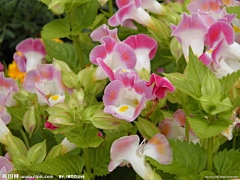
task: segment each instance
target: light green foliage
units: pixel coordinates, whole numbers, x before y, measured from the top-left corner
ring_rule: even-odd
[[[90,0],[90,1],[80,6],[76,7],[76,8],[73,13],[73,19],[76,26],[72,29],[72,35],[76,35],[80,33],[82,29],[91,26],[94,21],[97,14],[98,8],[99,8],[99,4],[97,0]]]
[[[191,48],[189,48],[189,60],[187,72],[187,77],[190,79],[194,80],[199,83],[202,84],[202,82],[205,76],[208,71],[207,65],[206,67],[202,62],[202,61],[199,60],[197,56],[195,56]]]
[[[228,126],[232,124],[232,121],[230,120],[220,119],[216,119],[211,125],[210,122],[208,120],[202,117],[187,117],[187,119],[191,126],[193,130],[199,138],[209,138],[216,135],[217,134],[221,133],[224,130],[228,128]]]
[[[65,12],[67,13],[71,12],[75,8],[89,1],[92,1],[90,0],[67,0],[66,3]]]
[[[222,87],[223,93],[227,94],[233,86],[236,81],[240,78],[240,71],[236,71],[238,72],[233,72],[232,74],[228,74],[228,75],[223,77],[221,81],[222,85],[223,89]]]
[[[219,175],[226,176],[240,176],[240,154],[239,150],[234,150],[232,149],[228,151],[225,149],[214,156],[213,161],[215,166],[217,170],[217,174]]]
[[[77,147],[81,148],[92,147],[98,147],[103,141],[103,139],[98,136],[98,134],[99,130],[91,125],[89,124],[84,126],[86,127],[84,128],[83,129],[83,125],[79,125],[74,127],[71,131],[66,134],[65,135],[70,142],[75,143]]]
[[[95,106],[90,106],[86,108],[82,111],[82,115],[84,120],[92,120],[93,116],[94,118],[94,113],[98,112],[99,110],[103,108],[103,105],[93,105]]]
[[[206,95],[213,96],[218,92],[222,92],[222,88],[220,80],[215,77],[215,75],[214,75],[209,71],[208,71],[205,76],[202,82],[201,91],[201,92],[203,96]]]
[[[42,31],[41,34],[43,39],[50,39],[61,38],[68,37],[70,34],[70,25],[68,17],[63,19],[57,19],[49,23],[44,26]],[[61,60],[60,58],[56,58],[56,59],[60,59]]]
[[[70,44],[66,43],[61,43],[50,40],[44,40],[44,42],[46,50],[47,53],[50,58],[51,59],[55,58],[63,61],[67,63],[70,68],[74,71],[79,71],[80,67],[80,65],[78,59],[76,50],[74,46]]]
[[[25,113],[29,108],[30,107],[21,107],[13,108],[15,107],[10,107],[4,106],[6,107],[8,112],[13,116],[22,121],[23,119],[23,117]]]
[[[80,156],[78,155],[66,154],[64,155],[62,157],[62,155],[55,157],[57,158],[52,158],[43,162],[43,163],[36,165],[30,168],[31,170],[57,176],[60,175],[82,174],[82,170],[85,163],[83,158]]]
[[[201,97],[201,87],[199,83],[190,79],[186,78],[184,75],[177,73],[172,73],[170,74],[164,74],[164,76],[168,78],[175,87],[183,92],[196,99],[200,97]]]
[[[102,176],[106,175],[110,173],[108,170],[108,165],[111,159],[110,158],[110,149],[113,142],[123,136],[127,136],[127,132],[125,131],[121,131],[123,132],[113,134],[108,136],[108,134],[105,138],[104,142],[97,148],[89,148],[91,166],[93,169],[93,173],[98,176]]]
[[[226,9],[227,13],[232,14],[236,14],[238,19],[240,19],[240,6],[235,6],[233,7],[226,7]]]
[[[37,164],[41,163],[45,158],[46,156],[46,140],[43,141],[43,142],[36,144],[29,149],[27,153],[27,157],[32,163]]]
[[[205,150],[198,144],[195,145],[192,143],[189,144],[185,141],[182,142],[178,140],[177,141],[171,140],[169,141],[173,152],[173,159],[172,163],[168,165],[164,165],[160,164],[156,161],[149,157],[147,157],[147,160],[149,160],[151,164],[157,167],[157,169],[158,169],[171,174],[177,174],[176,179],[180,179],[191,180],[189,179],[199,180],[200,178],[199,173],[205,168],[207,160],[207,155]]]

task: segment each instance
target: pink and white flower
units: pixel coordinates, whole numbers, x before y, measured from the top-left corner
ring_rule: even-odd
[[[146,84],[147,80],[140,80],[140,78],[136,73],[123,70],[120,69],[116,71],[112,82],[109,83],[105,89],[104,93],[103,100],[105,107],[104,112],[112,115],[120,119],[124,119],[130,122],[136,119],[141,112],[145,107],[145,102],[150,100],[155,99],[155,97],[152,93],[153,88],[151,87],[147,87]]]
[[[158,127],[160,129],[161,133],[165,135],[167,138],[168,139],[173,139],[186,140],[185,129],[186,115],[182,109],[178,109],[173,115],[173,118],[168,118],[161,121]],[[189,127],[189,140],[195,143],[199,142],[199,138],[197,136],[192,130],[190,126]]]
[[[112,30],[110,30],[108,26],[105,24],[103,24],[103,25],[99,27],[92,32],[90,36],[93,41],[96,41],[101,42],[102,37],[108,36],[112,38],[117,42],[121,42],[120,41],[117,35],[117,28],[116,28]]]
[[[6,108],[5,106],[9,107],[14,106],[16,105],[16,101],[13,99],[13,95],[20,91],[19,90],[18,86],[16,82],[13,78],[5,78],[3,72],[0,72],[0,116],[7,125],[10,122],[11,118],[10,114],[8,113]]]
[[[185,14],[184,12],[183,17],[180,23],[176,26],[172,24],[171,23],[171,27],[173,31],[171,35],[171,36],[175,36],[182,46],[184,56],[187,62],[189,61],[189,46],[191,47],[195,55],[199,57],[203,52],[204,46],[204,38],[208,31],[208,27],[203,23],[197,12],[196,14],[195,12],[190,15]]]
[[[40,105],[44,105],[49,104],[47,105],[52,106],[55,104],[59,102],[64,102],[65,94],[65,90],[70,94],[72,93],[72,89],[66,87],[63,83],[61,79],[61,70],[56,70],[53,64],[40,64],[38,65],[37,65],[35,70],[30,70],[26,75],[23,84],[23,88],[27,91],[32,93],[36,93],[38,97],[38,101]]]
[[[37,64],[42,64],[43,62],[43,58],[47,55],[45,49],[45,47],[40,39],[38,39],[28,38],[28,39],[21,41],[16,47],[17,52],[13,55],[15,56],[13,57],[18,67],[21,72],[27,72],[35,68]]]
[[[153,176],[153,170],[150,165],[146,162],[145,161],[145,156],[148,156],[159,162],[161,164],[170,164],[172,161],[172,151],[168,141],[167,141],[166,137],[162,134],[156,134],[153,138],[148,141],[148,143],[139,145],[139,138],[137,135],[127,136],[121,137],[121,138],[114,141],[111,147],[111,161],[109,164],[108,169],[110,172],[114,170],[117,166],[122,166],[126,165],[130,163],[132,167],[139,176],[145,180],[151,180]]]
[[[172,84],[168,79],[157,75],[153,73],[152,73],[150,77],[150,81],[146,83],[147,86],[151,86],[154,82],[155,83],[153,89],[152,94],[156,96],[158,99],[162,99],[166,97],[167,96],[167,92],[171,91],[169,92],[173,93],[175,89],[175,88]]]
[[[100,40],[102,41],[102,45],[97,46],[91,51],[90,56],[90,61],[94,64],[98,65],[99,66],[95,72],[95,80],[99,80],[106,79],[109,75],[110,79],[113,78],[114,74],[115,71],[120,68],[127,69],[134,69],[137,59],[134,51],[130,46],[125,43],[121,42],[116,42],[113,38],[109,37],[104,37]]]
[[[12,170],[13,172],[14,166],[7,158],[0,156],[0,176],[2,180],[7,180],[8,178],[7,179],[7,174],[11,172]]]
[[[134,51],[136,55],[137,59],[137,61],[134,69],[140,74],[141,74],[143,68],[150,74],[151,69],[150,68],[150,60],[155,56],[157,49],[157,43],[155,40],[144,34],[139,34],[137,35],[133,35],[129,37],[125,40],[123,42],[129,45]]]

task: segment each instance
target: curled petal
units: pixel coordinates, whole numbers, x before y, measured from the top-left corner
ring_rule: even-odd
[[[13,170],[14,166],[9,160],[4,157],[0,156],[0,169],[4,167],[5,167],[6,171],[5,174],[6,172],[6,174],[11,172]]]

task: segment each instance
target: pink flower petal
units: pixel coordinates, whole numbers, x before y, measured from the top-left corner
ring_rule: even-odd
[[[7,168],[6,169],[6,174],[11,172],[13,170],[14,166],[11,162],[4,157],[0,156],[0,169],[3,167]]]

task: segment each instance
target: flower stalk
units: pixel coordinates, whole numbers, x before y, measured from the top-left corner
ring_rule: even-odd
[[[207,158],[208,156],[207,163],[207,170],[211,172],[212,172],[213,156],[213,137],[209,137],[211,138],[208,138],[208,142],[207,155],[208,155]],[[212,124],[214,120],[215,117],[213,116],[209,116],[208,118],[210,122],[210,124]]]

